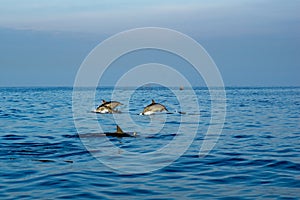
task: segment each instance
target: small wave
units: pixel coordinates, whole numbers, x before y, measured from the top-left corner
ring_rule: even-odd
[[[3,138],[1,139],[6,140],[22,140],[26,138],[28,136],[24,135],[19,135],[9,134],[1,137]]]

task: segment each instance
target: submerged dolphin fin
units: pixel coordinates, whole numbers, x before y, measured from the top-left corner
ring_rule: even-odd
[[[155,102],[152,98],[152,104],[155,104]]]
[[[121,128],[117,125],[117,133],[119,134],[123,134],[124,133]]]

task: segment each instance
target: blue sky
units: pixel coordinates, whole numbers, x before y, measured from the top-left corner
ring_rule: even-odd
[[[72,86],[78,69],[81,63],[90,51],[100,42],[112,35],[125,30],[138,27],[155,26],[174,29],[190,36],[200,43],[209,53],[217,65],[227,86],[300,86],[300,81],[298,77],[300,73],[300,1],[296,0],[283,1],[275,0],[229,0],[219,1],[215,0],[191,1],[155,1],[125,1],[59,0],[45,1],[37,0],[0,0],[0,86]]]

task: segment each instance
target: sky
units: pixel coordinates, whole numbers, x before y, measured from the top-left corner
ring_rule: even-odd
[[[54,0],[50,1],[32,0],[0,0],[0,86],[72,86],[79,68],[86,57],[100,42],[122,31],[134,28],[149,27],[160,27],[173,29],[189,36],[201,44],[215,62],[223,78],[225,86],[300,86],[299,76],[300,72],[300,0],[295,0],[284,1],[278,0],[195,0],[188,1],[174,0],[156,0],[146,1],[130,0],[126,1],[118,0],[113,1],[105,0],[98,1],[92,0]],[[111,71],[107,75],[105,84],[110,85],[116,71]],[[193,77],[193,72],[187,72],[186,77],[192,81],[198,77]],[[130,58],[125,61],[130,64]],[[172,65],[172,60],[168,63]]]

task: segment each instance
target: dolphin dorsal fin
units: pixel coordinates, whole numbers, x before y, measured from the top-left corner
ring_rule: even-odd
[[[102,98],[102,103],[105,104],[107,102],[103,99]]]
[[[155,102],[152,98],[152,104],[156,103]]]
[[[117,133],[122,134],[123,134],[123,132],[121,128],[117,125]]]

